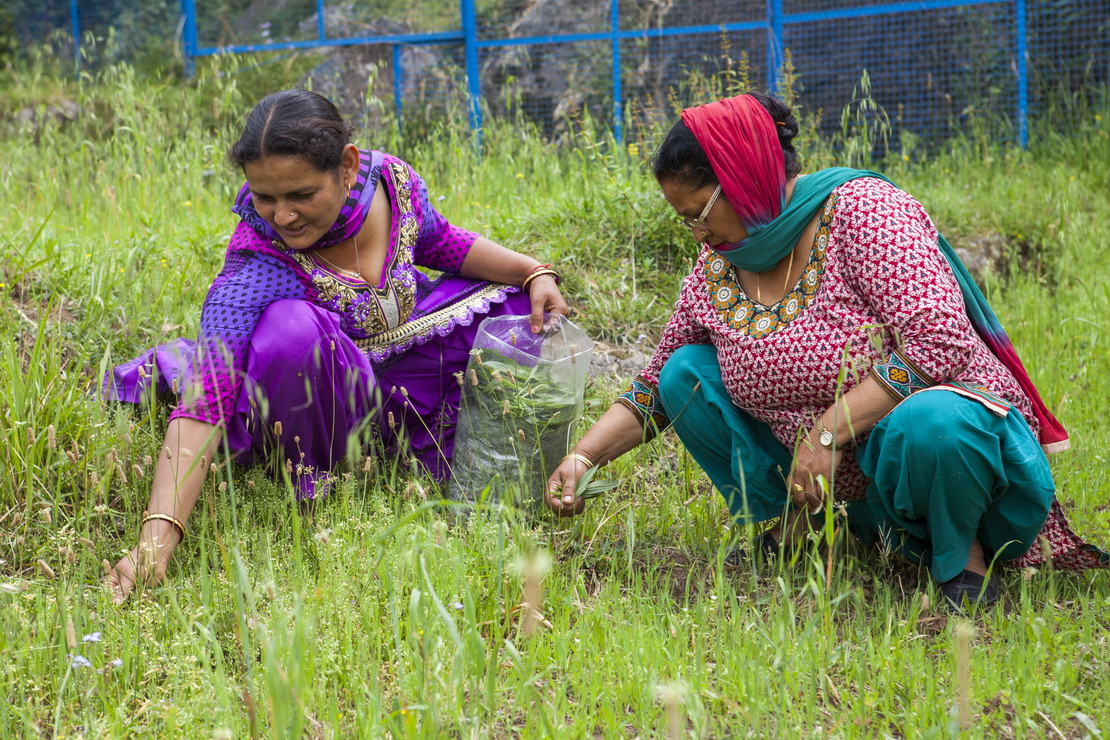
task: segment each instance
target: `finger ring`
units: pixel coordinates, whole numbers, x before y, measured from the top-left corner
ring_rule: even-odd
[[[794,493],[805,493],[806,491],[802,485],[795,483],[792,488]]]

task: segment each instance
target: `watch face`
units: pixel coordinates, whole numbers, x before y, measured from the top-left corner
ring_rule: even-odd
[[[834,436],[831,431],[825,430],[819,434],[819,443],[824,447],[830,449],[832,448],[834,440]]]

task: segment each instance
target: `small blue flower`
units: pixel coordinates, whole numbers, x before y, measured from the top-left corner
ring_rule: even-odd
[[[114,667],[118,667],[122,666],[122,660],[120,659],[115,659],[111,661],[110,660],[109,665]]]
[[[70,666],[74,668],[81,667],[92,667],[92,663],[86,658],[80,655],[73,655],[71,654],[66,656],[70,659]]]
[[[464,608],[464,606],[461,602],[455,601],[452,605],[456,610],[460,610]]]
[[[83,642],[101,642],[101,632],[97,631],[92,633],[88,634],[83,637]]]

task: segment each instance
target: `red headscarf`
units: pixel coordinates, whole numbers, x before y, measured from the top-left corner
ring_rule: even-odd
[[[683,110],[681,116],[707,155],[712,168],[720,183],[725,196],[751,235],[755,234],[781,213],[785,199],[785,175],[784,158],[775,122],[763,106],[750,94],[739,96]]]

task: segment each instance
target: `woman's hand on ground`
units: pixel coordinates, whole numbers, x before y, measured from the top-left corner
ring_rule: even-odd
[[[169,541],[159,542],[159,537],[146,528],[140,538],[140,542],[107,573],[104,584],[110,592],[115,603],[123,603],[137,585],[154,586],[160,584],[165,578],[176,540],[176,535],[173,531],[167,532]]]
[[[534,333],[539,333],[544,327],[544,312],[559,314],[566,316],[568,312],[568,305],[563,297],[553,276],[549,275],[540,275],[532,280],[528,287],[531,304],[531,315],[530,324]]]
[[[573,516],[583,512],[585,505],[585,499],[576,497],[575,492],[578,480],[588,468],[587,464],[576,458],[568,457],[563,460],[549,478],[547,486],[548,494],[545,498],[545,502],[552,511],[561,516]]]
[[[795,506],[805,507],[812,512],[818,511],[825,504],[825,494],[819,478],[823,478],[827,486],[833,481],[835,472],[843,455],[842,450],[830,450],[818,444],[813,444],[803,440],[797,448],[788,482],[788,491]]]

